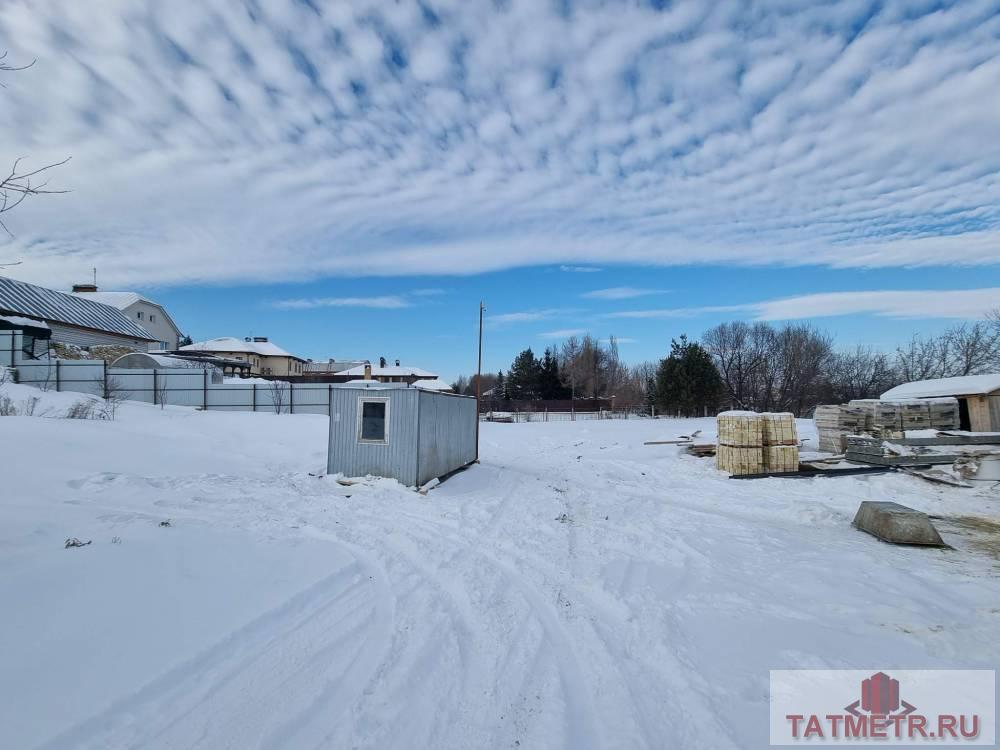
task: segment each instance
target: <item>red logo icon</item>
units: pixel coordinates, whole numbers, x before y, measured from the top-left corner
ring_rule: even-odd
[[[873,716],[885,717],[898,715],[905,716],[915,711],[915,707],[904,700],[900,700],[899,682],[881,671],[861,682],[861,699],[851,703],[844,709],[849,713],[855,716],[861,716],[860,707],[862,711]],[[899,710],[901,705],[904,710]]]

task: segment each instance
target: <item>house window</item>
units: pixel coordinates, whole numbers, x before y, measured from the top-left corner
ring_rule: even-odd
[[[143,319],[144,315],[142,311],[137,311],[137,318],[141,320]]]
[[[387,399],[359,399],[359,441],[369,443],[388,443],[387,429],[389,405]]]
[[[149,320],[151,323],[155,323],[156,319],[154,314],[150,314],[149,319]]]

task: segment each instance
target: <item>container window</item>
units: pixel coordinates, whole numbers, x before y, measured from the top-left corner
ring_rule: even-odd
[[[388,401],[383,400],[361,400],[360,427],[360,441],[365,442],[378,442],[383,443],[387,442],[387,427]]]

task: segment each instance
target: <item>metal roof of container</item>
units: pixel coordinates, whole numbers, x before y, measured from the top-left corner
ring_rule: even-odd
[[[18,315],[100,331],[108,332],[136,339],[151,341],[156,340],[145,328],[133,321],[119,309],[88,299],[0,276],[0,310]]]

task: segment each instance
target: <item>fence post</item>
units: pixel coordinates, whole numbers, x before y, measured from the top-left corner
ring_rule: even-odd
[[[289,413],[294,415],[294,397],[295,383],[290,381],[289,386],[290,391],[289,396]]]
[[[153,405],[157,405],[157,370],[154,368],[152,372],[153,382],[153,392],[152,401]]]
[[[203,410],[207,411],[207,402],[208,380],[208,370],[204,368],[203,373]]]
[[[107,399],[109,395],[108,378],[108,372],[107,361],[102,359],[103,385],[103,390],[102,397]]]
[[[332,384],[328,384],[328,417],[332,419],[332,396],[333,388]]]
[[[252,387],[252,411],[256,413],[257,407],[257,384],[253,382]]]
[[[60,390],[60,365],[61,361],[58,359],[56,359],[56,391],[59,392]]]

